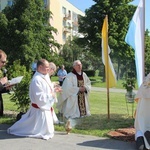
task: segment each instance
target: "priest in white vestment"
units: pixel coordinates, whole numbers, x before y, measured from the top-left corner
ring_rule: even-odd
[[[29,109],[26,114],[23,115],[22,118],[9,128],[8,128],[7,132],[14,135],[21,136],[31,137],[40,138],[48,140],[54,136],[54,122],[57,122],[58,120],[53,108],[54,103],[57,101],[56,94],[55,90],[51,81],[50,82],[49,74],[53,74],[56,70],[56,66],[50,65],[50,64],[47,60],[43,59],[42,59],[37,62],[37,70],[32,79],[29,89],[29,94],[31,101],[31,105]]]
[[[88,116],[90,115],[89,96],[91,88],[91,83],[86,73],[82,72],[82,65],[80,60],[76,60],[73,64],[73,71],[67,74],[62,86],[62,92],[58,97],[58,102],[56,105],[57,108],[60,113],[62,113],[65,118],[77,118],[81,117]]]
[[[135,100],[138,102],[137,107],[135,119],[135,123],[134,123],[136,134],[135,132],[135,137],[137,149],[142,150],[146,149],[150,149],[150,75],[149,73],[140,87],[136,95]]]

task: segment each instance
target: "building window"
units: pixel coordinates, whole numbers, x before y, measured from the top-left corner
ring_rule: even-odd
[[[66,25],[66,21],[63,20],[63,27],[67,26]]]
[[[44,0],[44,7],[46,8],[48,5],[48,0]]]
[[[8,0],[7,3],[8,6],[12,6],[13,3],[12,0]]]
[[[65,17],[66,14],[66,8],[64,7],[62,7],[62,12]]]
[[[71,29],[71,23],[68,22],[67,25],[68,29]]]
[[[77,22],[78,20],[78,16],[74,11],[72,14],[72,20]]]
[[[66,39],[66,33],[63,33],[63,40],[65,43]]]

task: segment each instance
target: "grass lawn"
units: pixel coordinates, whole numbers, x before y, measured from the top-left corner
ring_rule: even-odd
[[[96,77],[89,77],[91,81],[92,86],[95,87],[106,87],[106,82],[102,82],[102,77],[98,76]],[[123,85],[121,84],[125,81],[121,80],[118,80],[115,88],[120,89],[124,89]],[[58,77],[56,76],[52,76],[51,80],[55,82],[58,82]],[[137,91],[138,86],[137,85],[137,83],[135,88]]]
[[[107,93],[105,92],[98,92],[92,91],[90,95],[90,104],[91,116],[79,119],[75,119],[71,121],[76,125],[73,129],[72,132],[73,133],[88,134],[98,136],[107,136],[107,133],[111,130],[117,129],[120,128],[129,127],[133,126],[134,120],[132,116],[132,106],[134,106],[134,111],[137,104],[133,103],[126,103],[124,93],[110,93],[110,117],[108,120]],[[17,109],[13,102],[10,102],[9,98],[10,94],[3,94],[4,104],[5,116],[0,118],[0,123],[3,123],[8,124],[6,123],[13,124],[15,121],[16,113],[11,114],[8,114],[10,110],[14,112],[18,111],[17,110]],[[65,131],[63,125],[55,125],[55,130],[60,131]],[[56,109],[54,105],[55,111],[57,113],[57,109]]]

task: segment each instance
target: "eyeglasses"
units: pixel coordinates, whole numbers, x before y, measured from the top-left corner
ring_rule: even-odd
[[[53,68],[49,68],[55,72],[56,70]]]
[[[82,66],[82,64],[78,64],[75,66]]]
[[[6,64],[6,61],[4,61],[0,60],[2,62],[0,63]]]

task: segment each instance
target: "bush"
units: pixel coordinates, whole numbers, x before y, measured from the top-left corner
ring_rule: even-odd
[[[87,75],[89,77],[95,76],[95,70],[84,70],[84,71]]]
[[[136,82],[135,78],[127,78],[125,82],[122,83],[124,88],[128,91],[132,92],[132,91],[135,87]]]
[[[14,92],[11,97],[11,101],[15,102],[15,104],[16,104],[19,111],[22,112],[26,112],[28,110],[30,102],[29,93],[29,86],[31,78],[31,77],[30,73],[26,73],[24,76],[22,81],[15,87]]]
[[[29,91],[29,86],[31,78],[32,72],[31,73],[31,69],[28,73],[25,66],[20,65],[20,61],[18,60],[14,62],[12,66],[11,65],[9,69],[9,73],[11,77],[11,78],[19,76],[24,76],[21,82],[13,88],[14,93],[11,95],[10,100],[16,104],[19,111],[24,112],[26,112],[28,110],[30,101],[29,94],[28,95]]]

